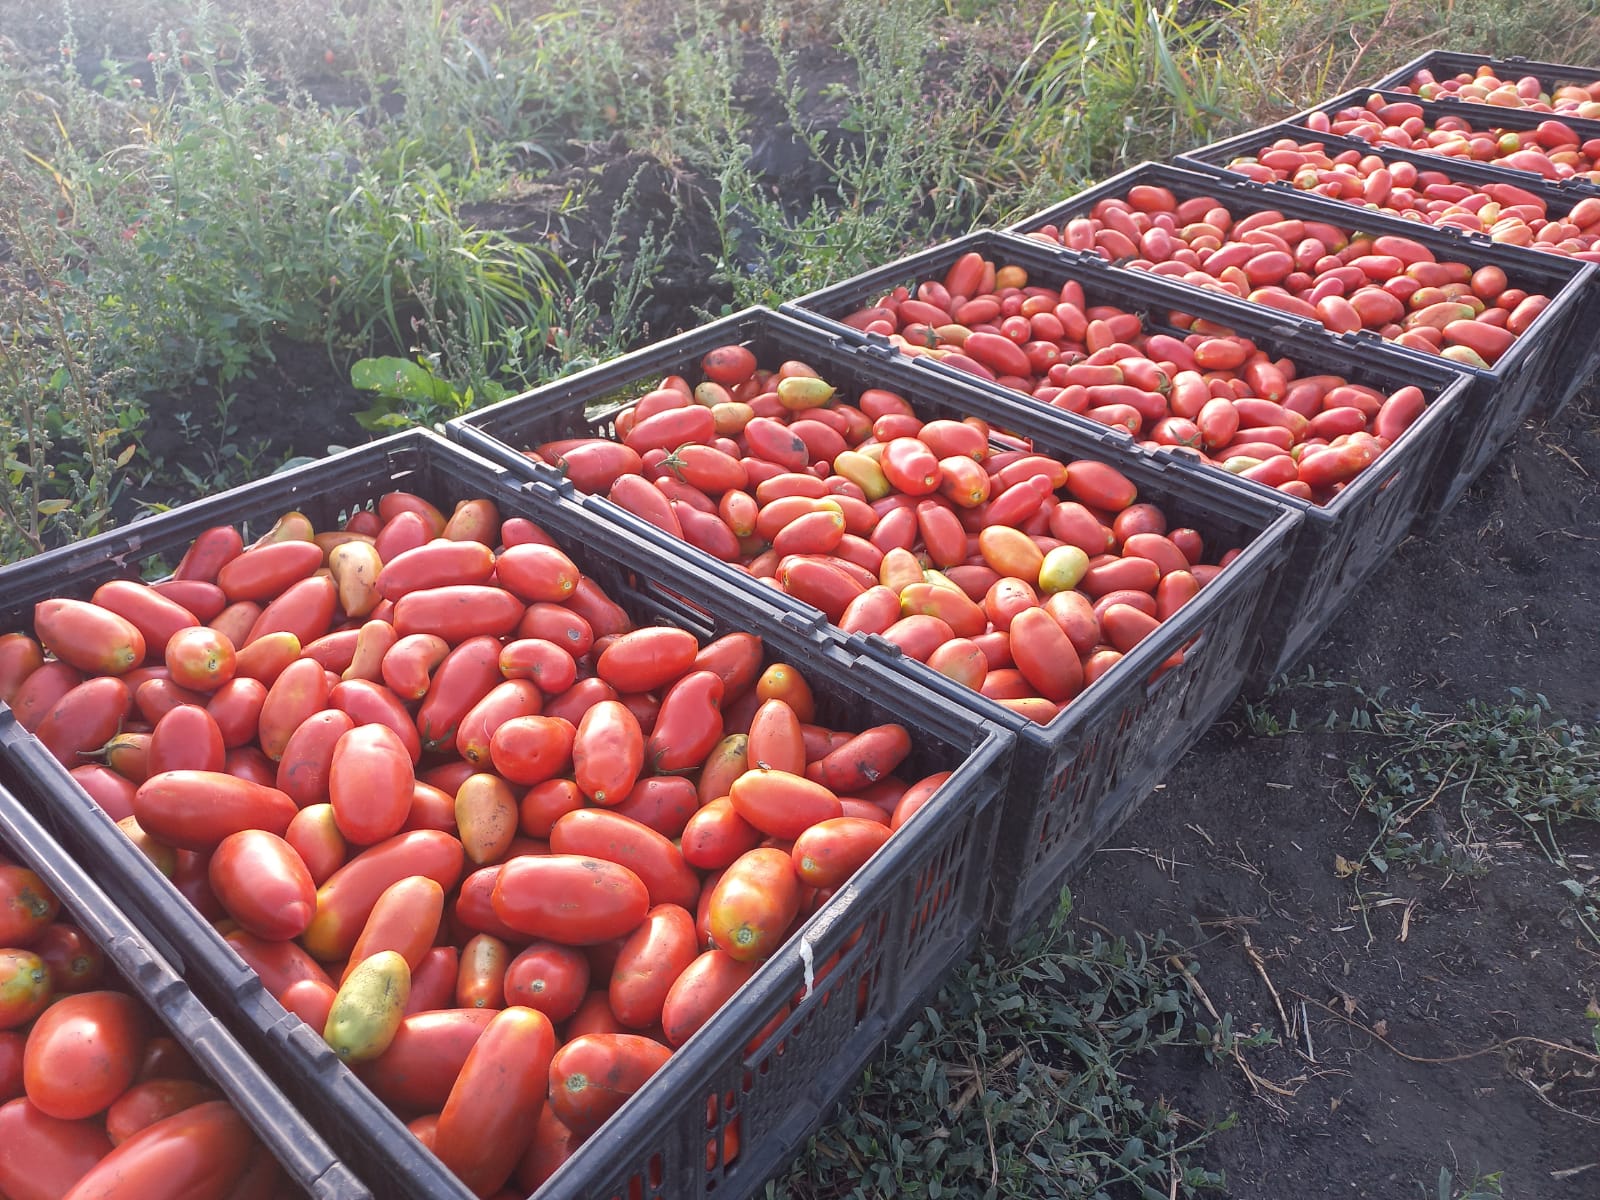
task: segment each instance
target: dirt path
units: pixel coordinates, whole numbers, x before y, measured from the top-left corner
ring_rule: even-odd
[[[1469,827],[1445,800],[1421,810],[1408,829],[1425,842],[1454,846],[1482,872],[1466,878],[1433,868],[1350,871],[1362,861],[1379,828],[1346,776],[1350,766],[1388,752],[1386,739],[1358,731],[1260,736],[1267,719],[1237,703],[1074,884],[1077,917],[1122,932],[1166,930],[1196,950],[1205,997],[1241,1031],[1269,1030],[1277,1044],[1242,1052],[1254,1080],[1237,1064],[1211,1070],[1197,1055],[1159,1059],[1144,1081],[1145,1091],[1199,1122],[1239,1113],[1238,1127],[1212,1141],[1200,1161],[1227,1173],[1232,1197],[1266,1200],[1284,1196],[1438,1197],[1441,1167],[1453,1175],[1451,1196],[1468,1196],[1473,1179],[1499,1171],[1504,1196],[1532,1200],[1590,1200],[1600,1193],[1600,1066],[1595,1025],[1584,1013],[1600,996],[1600,945],[1580,926],[1564,879],[1591,885],[1600,873],[1600,828],[1572,824],[1561,831],[1562,866],[1498,821]],[[1547,695],[1554,716],[1592,725],[1600,718],[1600,387],[1595,384],[1549,425],[1529,425],[1431,537],[1412,537],[1351,605],[1309,660],[1317,679],[1356,681],[1370,693],[1387,687],[1389,703],[1456,715],[1473,700],[1508,705],[1513,686]],[[1283,726],[1294,710],[1302,727],[1358,706],[1352,691],[1306,685],[1272,696],[1263,711]]]

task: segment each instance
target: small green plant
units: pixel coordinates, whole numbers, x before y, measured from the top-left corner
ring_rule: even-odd
[[[173,490],[201,496],[213,494],[267,473],[263,460],[268,452],[267,439],[259,437],[248,441],[240,439],[240,425],[234,413],[235,393],[223,393],[219,398],[215,412],[198,417],[187,411],[172,413],[172,419],[179,429],[181,445],[186,447],[185,457],[199,463],[198,468],[183,460],[172,464],[161,462],[152,464],[150,483],[170,484]]]
[[[1569,820],[1600,821],[1600,748],[1587,728],[1554,716],[1545,696],[1513,688],[1511,702],[1497,706],[1473,700],[1462,714],[1450,716],[1426,713],[1418,705],[1373,707],[1369,712],[1371,732],[1386,743],[1386,755],[1373,764],[1353,766],[1349,774],[1363,805],[1380,823],[1366,859],[1381,872],[1396,862],[1437,867],[1453,875],[1481,874],[1487,867],[1487,850],[1472,831],[1481,826],[1529,838],[1553,864],[1565,865],[1558,832]],[[1449,817],[1434,823],[1434,833],[1417,834],[1410,826],[1429,809]]]
[[[375,393],[374,403],[356,417],[362,427],[372,432],[385,433],[418,425],[437,427],[475,407],[479,402],[494,403],[508,395],[503,387],[490,383],[490,391],[480,397],[470,386],[461,391],[434,372],[434,363],[424,356],[412,360],[391,356],[360,359],[351,367],[351,384],[358,389]]]
[[[329,314],[353,345],[370,349],[379,337],[395,347],[413,347],[430,358],[433,371],[458,391],[484,394],[495,377],[520,374],[531,348],[542,348],[556,322],[558,298],[564,290],[561,265],[550,263],[532,247],[499,232],[473,229],[462,222],[444,179],[420,166],[392,186],[364,178],[328,215],[326,223],[334,291]]]
[[[1481,1174],[1475,1172],[1469,1180],[1459,1180],[1447,1167],[1441,1167],[1436,1186],[1437,1200],[1497,1200],[1504,1195],[1501,1172]],[[1425,1198],[1428,1194],[1428,1187],[1424,1184],[1418,1184]]]
[[[789,1172],[767,1188],[768,1198],[993,1196],[1090,1198],[1115,1192],[1151,1200],[1221,1188],[1223,1178],[1188,1161],[1193,1152],[1221,1127],[1200,1127],[1141,1097],[1129,1076],[1138,1060],[1166,1048],[1187,1046],[1225,1057],[1237,1047],[1232,1030],[1203,1031],[1194,1023],[1194,1000],[1173,946],[1161,935],[1131,940],[1079,936],[1065,927],[1071,900],[1067,896],[1051,921],[1008,953],[977,955],[962,966],[903,1035],[882,1054],[834,1123],[815,1136]]]

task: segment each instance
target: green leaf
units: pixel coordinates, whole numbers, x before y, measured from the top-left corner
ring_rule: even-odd
[[[351,386],[400,400],[428,402],[451,406],[456,396],[449,382],[437,378],[427,369],[412,361],[394,356],[360,359],[351,368]]]

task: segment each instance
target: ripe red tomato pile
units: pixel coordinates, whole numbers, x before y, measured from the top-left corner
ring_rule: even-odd
[[[38,875],[0,853],[0,1196],[23,1200],[256,1200],[291,1193],[280,1166],[174,1039],[165,1035],[140,1000],[112,986],[102,952],[76,924],[62,918],[58,901]]]
[[[1186,446],[1220,468],[1317,504],[1329,502],[1422,414],[1427,400],[1419,388],[1407,385],[1388,395],[1331,374],[1303,375],[1292,360],[1271,358],[1249,339],[1210,324],[1171,314],[1173,323],[1187,322],[1190,331],[1183,338],[1145,331],[1141,318],[1112,306],[1088,306],[1080,284],[1071,280],[1061,289],[1027,286],[1027,273],[1018,266],[999,267],[972,251],[953,264],[944,281],[924,280],[913,294],[903,288],[842,319],[853,326],[885,335],[907,355],[925,355],[1108,425],[1128,429],[1147,447]],[[1390,291],[1372,287],[1382,303],[1400,306]],[[1163,197],[1138,193],[1139,201],[1159,206]]]
[[[203,532],[166,582],[108,582],[88,601],[53,599],[37,605],[34,632],[0,636],[0,696],[260,975],[267,990],[311,1024],[478,1196],[531,1192],[744,983],[773,951],[934,794],[949,772],[914,780],[897,774],[912,745],[898,723],[842,732],[819,724],[812,692],[794,665],[766,661],[760,639],[735,632],[703,646],[685,630],[635,623],[530,520],[502,518],[488,500],[464,500],[448,517],[419,496],[393,492],[337,530],[319,531],[295,512],[249,549],[231,526]],[[717,1153],[735,1154],[734,1130]]]
[[[981,419],[922,421],[902,395],[869,388],[848,404],[807,365],[794,360],[765,371],[747,347],[729,345],[706,354],[699,386],[671,376],[616,419],[617,441],[589,437],[542,444],[529,453],[562,469],[584,490],[605,493],[620,506],[818,608],[846,633],[879,633],[918,661],[1032,719],[1044,723],[1198,592],[1231,557],[1190,528],[1172,528],[1157,505],[1137,502],[1137,488],[1124,474],[1098,460],[1060,461],[988,429]]]
[[[1274,209],[1262,209],[1236,220],[1224,203],[1206,195],[1179,201],[1168,188],[1136,185],[1125,198],[1100,200],[1089,215],[1068,221],[1062,229],[1047,224],[1031,236],[1079,250],[1093,250],[1110,261],[1164,275],[1317,321],[1336,334],[1368,329],[1397,344],[1480,368],[1492,366],[1549,304],[1549,296],[1511,287],[1502,268],[1438,260],[1431,249],[1410,238],[1389,234],[1368,238],[1336,225],[1287,217]]]
[[[1429,127],[1421,107],[1414,102],[1390,99],[1373,92],[1364,103],[1331,113],[1311,112],[1304,122],[1312,131],[1352,137],[1534,173],[1551,180],[1577,178],[1600,183],[1600,138],[1587,137],[1558,117],[1543,121],[1533,130],[1517,130],[1485,125],[1488,114],[1447,115]]]
[[[1536,76],[1523,76],[1513,80],[1500,79],[1490,65],[1482,64],[1473,71],[1440,78],[1430,69],[1424,68],[1418,71],[1407,84],[1396,85],[1393,90],[1413,93],[1425,100],[1456,100],[1500,107],[1521,108],[1544,112],[1566,113],[1585,119],[1600,119],[1600,80],[1560,85],[1548,92]]]
[[[1485,233],[1494,240],[1600,263],[1600,197],[1584,197],[1563,217],[1550,218],[1544,198],[1508,183],[1474,184],[1455,182],[1443,171],[1421,169],[1407,161],[1389,163],[1377,155],[1348,150],[1329,155],[1323,143],[1283,138],[1228,163],[1226,168],[1261,183],[1286,181],[1303,190],[1426,223]]]

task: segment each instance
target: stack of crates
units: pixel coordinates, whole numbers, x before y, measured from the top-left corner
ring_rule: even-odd
[[[0,634],[31,629],[35,604],[54,596],[88,597],[108,579],[160,579],[204,530],[233,525],[248,544],[291,510],[327,532],[396,490],[414,493],[447,512],[466,499],[490,499],[502,518],[527,517],[637,622],[677,625],[704,643],[736,631],[761,637],[765,662],[798,666],[813,689],[819,722],[856,730],[894,721],[911,733],[910,771],[949,776],[897,835],[812,915],[709,1022],[538,1190],[538,1197],[749,1197],[777,1172],[954,964],[983,941],[1014,941],[1052,907],[1061,885],[1122,825],[1241,690],[1258,690],[1301,659],[1407,535],[1439,521],[1527,419],[1558,412],[1600,361],[1600,265],[1566,254],[1541,252],[1328,188],[1296,167],[1298,146],[1344,164],[1372,157],[1455,193],[1500,186],[1555,220],[1573,213],[1600,188],[1336,134],[1331,118],[1345,108],[1415,103],[1425,126],[1447,118],[1485,129],[1535,130],[1551,113],[1415,95],[1421,81],[1492,70],[1500,79],[1536,78],[1545,90],[1594,80],[1600,70],[1438,52],[1291,120],[1184,154],[1176,165],[1145,163],[1010,226],[940,244],[772,309],[750,309],[450,422],[444,438],[419,430],[336,455],[0,570]],[[901,397],[917,421],[979,421],[996,450],[1108,465],[1210,549],[1236,551],[1204,588],[1043,723],[934,669],[882,634],[841,629],[842,617],[759,580],[729,553],[714,555],[567,477],[535,448],[567,439],[617,437],[627,409],[671,377],[700,384],[707,353],[737,344],[766,369],[804,362],[851,404],[875,389]],[[294,1187],[309,1197],[468,1197],[467,1190],[372,1091],[262,980],[3,703],[0,707],[0,847],[39,872],[126,979],[255,1129]],[[903,349],[859,315],[902,287],[908,296],[973,254],[1038,288],[1080,290],[1089,308],[1135,315],[1143,332],[1182,339],[1195,328],[1236,334],[1301,376],[1334,376],[1384,394],[1415,385],[1424,411],[1367,469],[1318,502],[1059,407],[999,379]],[[1547,307],[1487,370],[1184,280],[1184,264],[1061,245],[1060,230],[1137,190],[1190,202],[1210,197],[1236,219],[1314,222],[1355,237],[1404,236],[1441,262],[1502,270],[1509,288],[1550,297]],[[1600,138],[1600,123],[1557,113],[1581,139]]]

